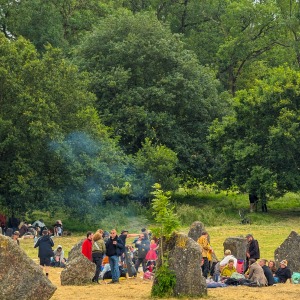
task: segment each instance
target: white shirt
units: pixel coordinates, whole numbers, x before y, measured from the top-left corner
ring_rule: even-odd
[[[230,259],[234,260],[234,265],[236,269],[237,265],[237,259],[232,255],[227,255],[227,257],[226,255],[220,263],[220,267],[221,265],[222,267],[227,265]]]

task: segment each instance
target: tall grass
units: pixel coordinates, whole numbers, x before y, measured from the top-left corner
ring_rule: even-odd
[[[195,221],[201,221],[207,226],[221,226],[225,224],[232,225],[240,224],[241,219],[239,213],[240,209],[245,212],[253,225],[261,225],[274,224],[281,222],[296,220],[300,215],[300,198],[299,194],[288,193],[284,197],[277,199],[270,199],[268,202],[269,213],[265,214],[261,213],[259,206],[257,212],[250,213],[248,195],[231,192],[216,192],[210,189],[200,187],[191,189],[180,189],[172,195],[172,201],[174,205],[182,227],[188,227]],[[26,218],[30,222],[42,218],[47,226],[51,227],[57,219],[62,219],[65,229],[74,232],[84,232],[101,228],[105,230],[116,228],[118,232],[125,228],[132,232],[144,227],[149,227],[153,222],[152,211],[151,207],[147,207],[136,201],[128,201],[126,205],[109,203],[95,207],[85,219],[82,219],[66,215],[64,211],[59,210],[53,215],[44,212],[36,211]]]

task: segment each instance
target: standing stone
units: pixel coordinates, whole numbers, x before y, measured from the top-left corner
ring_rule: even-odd
[[[72,258],[72,260],[68,261],[66,265],[66,266],[61,273],[61,285],[84,285],[91,284],[91,280],[95,274],[96,266],[96,265],[89,260],[83,255],[80,252],[80,255],[76,258]]]
[[[168,261],[170,270],[174,272],[176,277],[176,283],[172,294],[176,297],[201,297],[208,294],[207,293],[206,279],[202,276],[202,272],[200,264],[202,259],[200,247],[195,241],[184,234],[174,233],[171,238],[167,240],[163,239],[163,249],[164,253],[168,252]],[[161,265],[160,259],[158,259],[157,264],[158,270]],[[157,278],[155,278],[153,285],[159,284]]]
[[[201,233],[205,231],[205,228],[203,223],[199,221],[194,221],[196,222],[193,222],[188,233],[188,237],[192,238],[193,240],[197,242],[198,238],[203,234]]]
[[[22,300],[49,300],[55,292],[56,288],[51,282],[43,273],[41,268],[30,258],[27,255],[11,238],[1,235],[0,236],[0,300],[13,300],[17,299]]]
[[[286,259],[288,262],[288,268],[293,272],[299,272],[300,270],[300,235],[294,231],[291,231],[290,235],[289,235],[283,243],[275,250],[274,255],[275,261],[278,267],[280,262],[281,261]]]
[[[6,231],[5,235],[9,237],[12,237],[13,233],[13,229],[11,228],[7,228]]]
[[[224,248],[224,253],[227,249],[231,250],[231,254],[237,258],[238,260],[242,260],[245,261],[246,259],[247,243],[247,239],[242,237],[230,237],[226,239],[223,244]]]
[[[69,261],[82,255],[81,248],[82,248],[82,244],[85,239],[80,240],[77,244],[73,246],[68,255],[68,261]]]

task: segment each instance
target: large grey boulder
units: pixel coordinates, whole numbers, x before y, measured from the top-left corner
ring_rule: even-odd
[[[91,283],[91,279],[95,276],[96,265],[89,260],[83,255],[80,252],[80,255],[76,258],[72,258],[66,265],[66,266],[61,273],[61,285],[86,285]]]
[[[196,222],[193,222],[188,233],[188,237],[192,238],[193,240],[197,242],[197,241],[202,234],[205,230],[204,224],[203,223],[199,221],[194,221]]]
[[[176,297],[201,297],[207,294],[206,280],[202,275],[201,265],[200,267],[202,257],[200,247],[195,241],[184,234],[174,233],[171,238],[167,240],[163,239],[162,244],[164,253],[168,253],[168,261],[170,270],[174,272],[176,277],[176,283],[172,294]],[[159,269],[161,265],[160,259],[157,260],[157,269]],[[153,285],[158,284],[158,279],[155,277]]]
[[[81,248],[82,250],[82,244],[85,239],[82,239],[82,240],[78,242],[78,243],[73,246],[68,255],[68,261],[69,261],[82,255]]]
[[[246,260],[247,243],[247,239],[243,237],[230,237],[226,239],[223,244],[224,248],[224,253],[227,249],[231,250],[231,254],[240,260]]]
[[[56,288],[51,282],[43,273],[41,268],[30,258],[27,255],[11,238],[1,235],[0,236],[0,299],[3,300],[49,300],[55,292]]]
[[[287,260],[289,269],[293,272],[299,272],[300,270],[300,235],[294,231],[291,231],[290,235],[289,235],[283,243],[275,250],[274,255],[276,265],[279,265],[280,261],[285,260]]]

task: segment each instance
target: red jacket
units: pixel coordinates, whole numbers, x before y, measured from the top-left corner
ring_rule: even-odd
[[[82,254],[88,258],[88,259],[92,261],[92,241],[93,240],[87,239],[83,242],[82,247]]]

